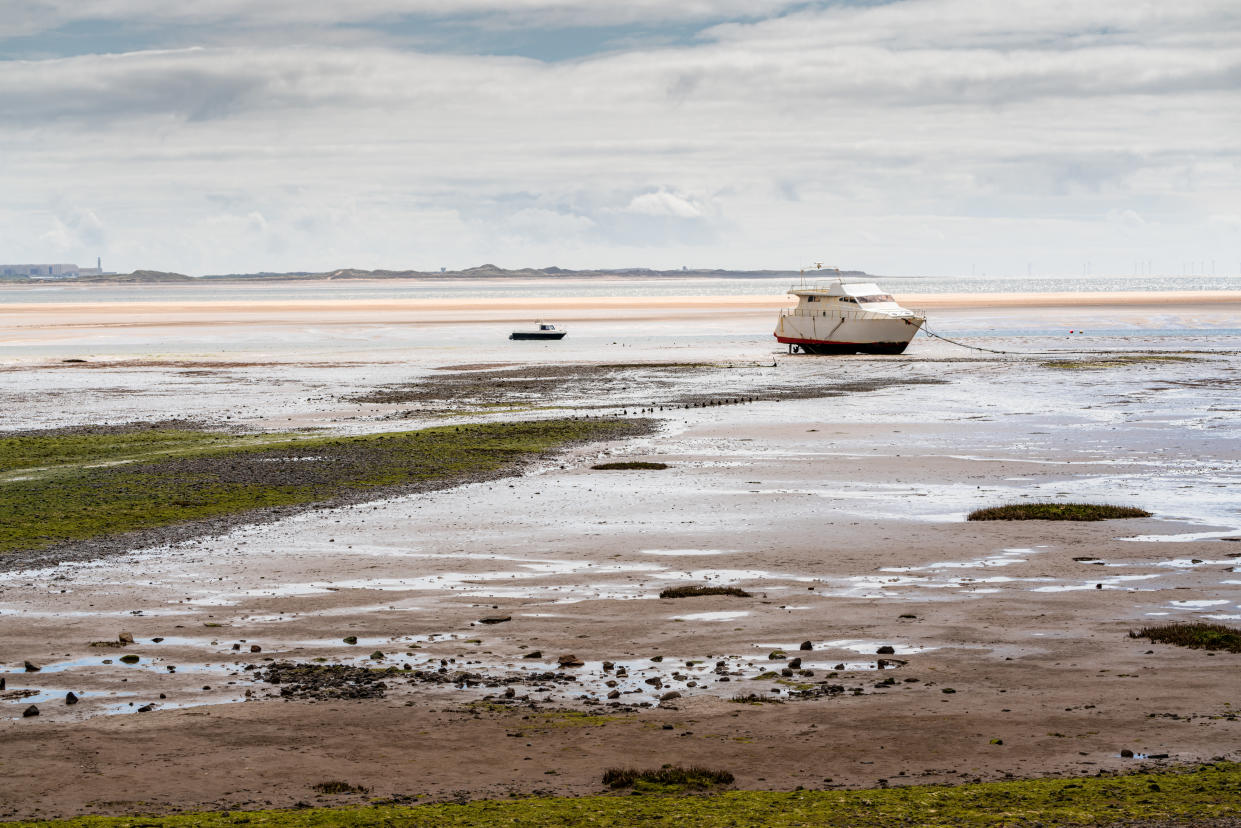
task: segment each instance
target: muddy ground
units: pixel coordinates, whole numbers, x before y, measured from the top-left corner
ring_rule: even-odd
[[[732,771],[743,789],[861,786],[1098,773],[1240,756],[1236,654],[1183,650],[1128,636],[1147,623],[1210,618],[1233,624],[1241,613],[1241,524],[1234,505],[1241,451],[1227,387],[1237,372],[1227,357],[1066,373],[1023,360],[782,360],[779,368],[695,368],[626,395],[611,385],[573,390],[579,396],[627,409],[655,409],[695,392],[732,403],[664,409],[658,434],[574,448],[515,477],[323,509],[95,562],[5,573],[0,584],[0,658],[7,673],[0,723],[0,816],[15,817],[351,802],[600,792],[602,771],[617,765],[701,764]],[[965,523],[968,509],[1026,498],[1105,499],[1149,508],[1154,518],[1090,524]],[[408,401],[349,402],[356,389],[311,404],[351,428],[387,429]],[[658,599],[664,587],[689,584],[738,586],[752,595]],[[317,796],[312,786],[335,779],[372,789],[368,795]],[[595,471],[603,459],[666,462],[665,470]],[[255,406],[255,420],[295,411],[292,393]],[[779,400],[760,399],[771,386],[790,392]],[[471,407],[479,396],[434,403]],[[403,385],[392,375],[371,389]]]

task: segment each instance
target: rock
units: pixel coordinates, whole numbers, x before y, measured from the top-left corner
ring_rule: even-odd
[[[807,640],[807,641],[802,642],[799,648],[800,650],[807,651],[813,650],[813,646],[811,641]]]
[[[783,660],[787,658],[787,655],[781,650],[775,650],[768,654],[768,660]]]
[[[895,650],[892,646],[888,645],[884,645],[877,649],[876,653],[882,655],[888,655],[895,654]]]
[[[1120,752],[1120,756],[1123,758],[1133,758],[1134,754],[1132,750],[1128,749],[1122,749]]]
[[[6,679],[0,675],[0,691],[4,691],[6,688]]]
[[[490,616],[480,619],[479,623],[488,625],[492,625],[507,622],[511,620],[511,616]]]
[[[603,661],[602,664],[602,669],[605,671],[609,671],[613,670],[614,666],[613,662],[609,661]]]
[[[530,652],[523,655],[522,658],[527,659],[537,659],[542,658],[542,654],[540,650],[535,650]]]
[[[66,705],[73,705],[77,703],[79,699],[73,692],[69,692],[66,694],[65,701]]]
[[[137,712],[142,713],[151,712],[154,708],[153,704],[148,703],[148,704],[141,706],[137,708]]]
[[[607,699],[615,699],[619,698],[621,694],[619,690],[612,689],[607,695]]]
[[[802,663],[802,659],[799,657],[791,659],[788,663],[788,668],[796,670],[801,668]]]
[[[515,689],[510,686],[505,689],[504,698],[511,699],[515,697]]]
[[[162,637],[155,637],[151,639],[152,643],[160,643],[165,639]]]
[[[954,694],[958,691],[952,688],[943,688],[940,693],[947,694]]]
[[[240,651],[240,643],[233,643],[231,647],[232,651]]]
[[[25,672],[38,672],[42,669],[28,660],[24,662],[24,668]]]
[[[134,644],[134,635],[130,632],[121,631],[118,636],[118,640],[120,644],[125,645]]]
[[[649,659],[650,661],[658,663],[663,661],[663,655],[657,655]]]
[[[790,668],[786,667],[780,671],[782,677],[792,677],[794,674],[794,670]]]
[[[651,685],[657,689],[661,689],[663,685],[662,679],[659,677],[652,677],[644,680],[644,683]]]
[[[558,657],[557,660],[558,665],[563,668],[572,668],[584,666],[584,662],[579,659],[576,655],[570,654],[565,654]]]
[[[355,645],[359,642],[356,636],[350,635],[342,639],[344,643],[351,645]]]
[[[382,651],[376,650],[369,655],[372,660],[382,660],[386,657]]]
[[[671,691],[666,693],[665,693],[660,696],[660,703],[673,700],[681,697],[680,693],[676,691]]]
[[[23,711],[23,717],[32,717],[40,715],[40,711],[36,705],[31,705]]]
[[[261,646],[257,645],[251,645],[249,649],[250,653],[259,653],[262,651]]]
[[[122,663],[129,664],[136,664],[140,661],[140,657],[135,654],[126,654],[119,659]]]
[[[615,688],[614,687],[618,686],[618,682],[615,680],[609,680],[605,682],[606,686]]]

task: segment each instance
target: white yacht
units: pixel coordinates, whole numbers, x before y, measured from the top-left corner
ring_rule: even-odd
[[[904,308],[874,283],[845,280],[836,269],[836,279],[794,286],[788,292],[799,299],[796,306],[781,313],[774,335],[780,343],[788,344],[790,353],[798,350],[810,354],[843,354],[848,353],[901,354],[926,321],[925,313]]]

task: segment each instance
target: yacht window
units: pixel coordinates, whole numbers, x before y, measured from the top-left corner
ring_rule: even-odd
[[[807,298],[807,302],[815,302],[817,301],[817,297],[813,296],[808,296]]]
[[[857,297],[855,301],[862,303],[891,302],[895,302],[894,297],[888,294],[877,294],[875,295],[863,296]]]

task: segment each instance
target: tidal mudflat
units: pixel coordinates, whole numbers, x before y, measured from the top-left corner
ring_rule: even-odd
[[[239,520],[97,556],[34,557],[12,544],[0,578],[0,743],[0,817],[22,818],[323,803],[314,786],[338,778],[367,792],[334,795],[331,801],[473,799],[521,794],[597,795],[606,768],[677,765],[726,769],[744,790],[848,788],[1098,774],[1237,758],[1237,654],[1135,638],[1129,632],[1188,620],[1241,627],[1241,450],[1235,334],[1153,325],[1149,308],[1100,310],[1099,333],[1068,337],[1059,319],[1022,308],[942,310],[938,328],[1007,354],[966,351],[920,338],[904,357],[791,357],[771,347],[768,312],[670,315],[666,309],[580,319],[562,344],[519,347],[489,320],[469,320],[446,341],[442,325],[335,325],[311,347],[313,324],[237,326],[233,342],[207,324],[181,326],[182,348],[142,351],[150,328],[84,327],[72,342],[58,329],[8,330],[0,384],[11,433],[178,420],[246,442],[290,430],[329,440],[535,421],[609,424],[588,442],[570,439],[459,485],[335,500],[256,522]],[[1102,521],[966,521],[971,510],[1020,502],[1111,503],[1144,509],[1152,516]],[[660,599],[661,591],[696,586],[709,594]]]

